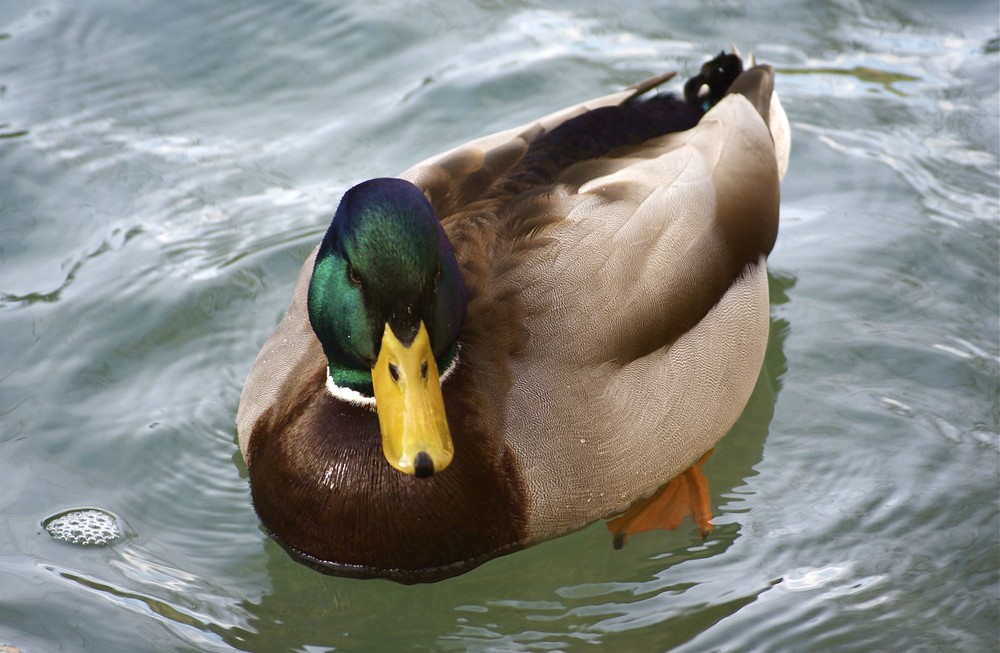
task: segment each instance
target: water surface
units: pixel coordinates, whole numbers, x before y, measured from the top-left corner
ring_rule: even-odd
[[[1000,288],[998,12],[994,2],[731,2],[269,2],[229,3],[8,0],[0,6],[0,598],[0,642],[31,651],[595,650],[648,651],[966,651],[994,649],[1000,624],[998,468]],[[257,351],[286,306],[298,266],[319,238],[344,188],[367,177],[395,174],[435,152],[671,68],[687,74],[733,40],[778,68],[778,89],[795,133],[791,169],[783,187],[782,231],[771,259],[772,337],[760,383],[744,416],[707,464],[717,528],[704,542],[689,521],[677,531],[642,534],[616,552],[602,524],[489,563],[449,582],[413,587],[326,577],[295,564],[258,529],[232,423],[242,382]],[[42,527],[46,518],[83,507],[117,515],[123,539],[109,547],[78,547],[53,540]]]

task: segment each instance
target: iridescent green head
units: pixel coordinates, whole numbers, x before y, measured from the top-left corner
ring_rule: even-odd
[[[421,190],[408,181],[392,178],[377,178],[362,183],[346,191],[319,249],[308,293],[308,314],[313,328],[325,351],[333,383],[372,397],[372,372],[381,348],[384,329],[388,325],[401,343],[409,346],[424,323],[436,361],[440,370],[445,370],[456,353],[456,338],[466,313],[466,290],[454,253],[434,210]]]
[[[307,299],[309,319],[326,355],[332,389],[338,397],[346,390],[373,397],[381,431],[383,453],[392,467],[421,478],[445,469],[454,457],[438,371],[447,369],[457,354],[457,336],[465,316],[467,299],[465,286],[452,247],[430,203],[419,188],[404,180],[384,178],[364,182],[346,192],[317,253]]]

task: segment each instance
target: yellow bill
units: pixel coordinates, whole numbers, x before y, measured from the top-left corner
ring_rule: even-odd
[[[397,469],[408,474],[424,477],[444,470],[453,458],[453,444],[450,436],[436,363],[425,324],[421,322],[417,335],[408,347],[401,343],[387,323],[385,327],[379,354],[372,372],[373,386],[382,438],[383,453],[390,464]]]

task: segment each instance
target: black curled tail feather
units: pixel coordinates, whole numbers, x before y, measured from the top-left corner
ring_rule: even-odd
[[[693,128],[707,111],[725,95],[730,86],[744,69],[739,55],[723,53],[702,66],[701,72],[686,83],[683,100],[672,93],[662,93],[646,98],[637,96],[620,105],[601,107],[584,113],[566,121],[535,139],[519,162],[492,185],[486,197],[508,196],[552,184],[561,173],[573,164],[602,157],[619,148],[638,144],[659,136]],[[660,76],[665,81],[670,76]]]
[[[687,81],[684,87],[684,95],[687,103],[698,108],[704,113],[721,100],[726,94],[730,86],[743,71],[742,61],[738,55],[721,52],[718,56],[703,65],[700,73]],[[706,86],[707,93],[701,94]]]

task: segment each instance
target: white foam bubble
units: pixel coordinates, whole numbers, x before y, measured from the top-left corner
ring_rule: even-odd
[[[116,517],[109,513],[94,509],[84,509],[71,511],[55,515],[46,520],[44,524],[45,529],[55,539],[72,544],[84,546],[103,546],[112,544],[122,538],[122,530]]]

